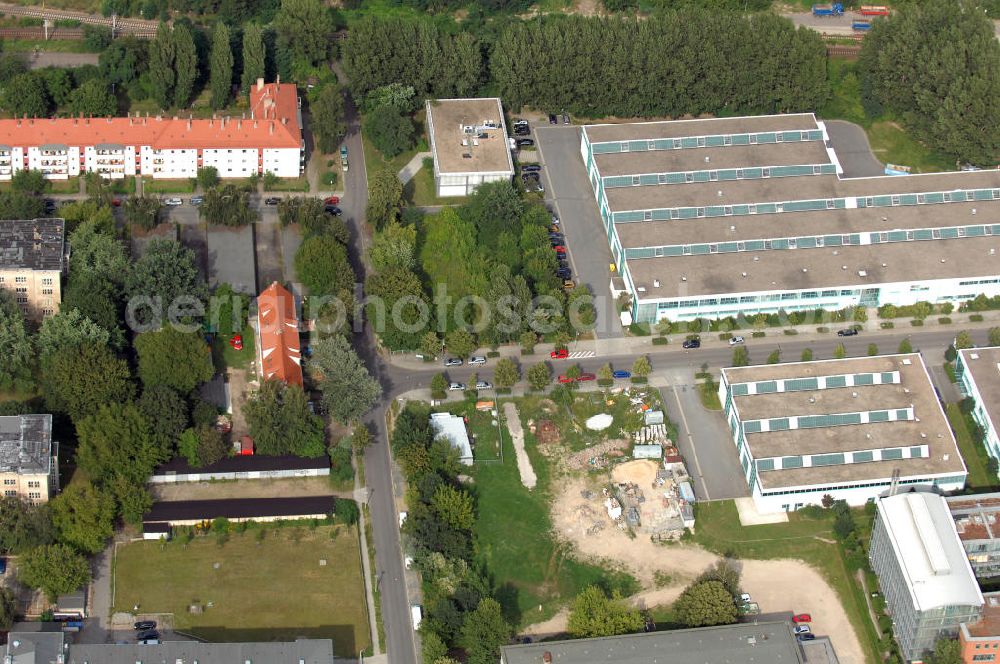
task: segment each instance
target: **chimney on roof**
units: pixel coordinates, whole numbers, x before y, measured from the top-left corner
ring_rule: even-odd
[[[274,123],[272,120],[269,126],[269,134],[272,135],[274,134]]]
[[[258,126],[258,124],[256,120],[254,120],[253,123],[253,127],[255,130]]]
[[[264,77],[263,79],[262,77],[257,79],[257,89],[258,91],[262,91],[264,87]]]
[[[236,122],[238,122],[237,129],[240,130],[241,130],[242,126],[242,119],[240,119]]]
[[[280,86],[280,74],[277,74],[276,79],[276,86]]]
[[[287,117],[283,117],[282,119],[282,123],[283,125],[287,125],[288,121],[288,119]]]
[[[187,121],[187,129],[189,132],[192,128],[192,119],[189,117]]]

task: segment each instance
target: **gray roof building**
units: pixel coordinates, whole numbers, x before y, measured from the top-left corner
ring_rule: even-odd
[[[802,664],[805,660],[787,622],[762,622],[757,624],[740,624],[692,629],[675,630],[607,637],[508,646],[501,648],[501,664],[592,664],[613,662],[617,664],[687,663],[708,664]]]
[[[37,415],[5,416],[0,417],[0,473],[35,474],[47,474],[51,471],[52,453],[52,416],[47,414]]]
[[[64,219],[45,218],[30,220],[0,220],[0,269],[63,270],[65,257],[64,234]]]
[[[174,641],[153,645],[125,644],[75,645],[70,648],[66,664],[195,664],[289,664],[334,664],[333,643],[331,639],[312,639],[300,638],[293,642],[207,643],[188,641]]]
[[[63,634],[58,623],[41,623],[27,622],[14,624],[9,634],[5,652],[4,664],[63,664],[65,647]]]

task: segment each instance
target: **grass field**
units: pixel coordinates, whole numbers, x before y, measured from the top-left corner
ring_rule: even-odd
[[[302,176],[297,178],[280,178],[275,182],[269,185],[265,182],[264,187],[265,191],[272,192],[308,192],[310,188],[307,176]]]
[[[433,172],[433,167],[427,168],[426,163],[404,187],[404,199],[412,205],[419,206],[460,205],[466,201],[466,197],[448,197],[440,198],[436,194]]]
[[[724,555],[740,558],[767,559],[798,558],[812,565],[819,570],[839,596],[849,619],[857,632],[858,638],[869,662],[881,661],[876,655],[878,639],[867,613],[864,595],[847,566],[840,546],[828,543],[834,539],[832,528],[832,514],[820,519],[807,518],[798,513],[789,513],[789,523],[752,526],[745,527],[741,525],[735,505],[731,500],[696,504],[697,526],[693,540],[708,549]],[[861,511],[855,511],[855,518],[861,540],[867,542],[872,520]]]
[[[968,471],[966,485],[968,489],[977,490],[997,490],[998,481],[996,477],[991,477],[987,469],[987,455],[982,446],[974,441],[966,420],[966,416],[962,413],[959,404],[951,403],[945,406],[946,413]]]
[[[212,347],[213,362],[217,370],[222,371],[226,368],[247,368],[255,358],[255,336],[253,330],[247,324],[241,333],[243,344],[243,349],[239,351],[235,350],[229,343],[230,338],[224,338],[218,335],[214,336]]]
[[[191,179],[155,179],[147,177],[143,179],[143,192],[147,194],[168,193],[193,193],[195,189]]]
[[[554,541],[548,506],[551,477],[546,459],[538,452],[533,435],[525,430],[526,447],[539,481],[537,487],[530,492],[520,483],[513,447],[509,437],[504,435],[504,464],[475,465],[473,472],[479,515],[475,529],[477,561],[483,564],[500,589],[498,595],[506,607],[517,607],[521,624],[525,625],[549,618],[588,585],[600,584],[619,589],[627,596],[638,589],[636,581],[629,575],[611,571],[573,559],[573,553]],[[526,421],[525,413],[521,412],[522,423]]]
[[[357,529],[342,526],[333,540],[330,531],[338,526],[323,526],[313,529],[294,526],[282,528],[266,528],[264,540],[258,542],[255,529],[232,535],[221,547],[213,536],[198,537],[189,544],[149,542],[134,543],[118,549],[115,567],[115,610],[130,611],[135,604],[145,613],[173,613],[175,628],[212,641],[294,640],[298,636],[333,639],[336,654],[344,657],[353,656],[370,645]],[[205,607],[201,615],[187,612],[191,604]],[[320,558],[328,562],[320,567]]]

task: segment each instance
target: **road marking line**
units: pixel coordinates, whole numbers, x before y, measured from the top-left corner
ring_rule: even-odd
[[[584,351],[575,351],[569,354],[568,359],[574,359],[591,358],[596,356],[596,352],[592,350],[586,350]]]
[[[679,396],[676,389],[676,385],[671,385],[671,389],[678,407],[684,427],[688,437],[691,447],[695,468],[701,481],[705,496],[705,500],[711,500],[700,465],[697,455],[695,444],[687,422]]]

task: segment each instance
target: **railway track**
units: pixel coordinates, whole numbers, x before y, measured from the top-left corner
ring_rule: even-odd
[[[133,34],[137,36],[150,36],[154,34],[158,26],[157,22],[131,18],[106,17],[104,16],[73,11],[52,9],[4,3],[0,3],[0,13],[9,16],[21,16],[53,20],[73,20],[92,25],[101,25],[112,28],[117,32],[125,34]]]
[[[833,57],[849,59],[857,59],[861,50],[861,45],[827,45],[826,49],[828,57]]]

